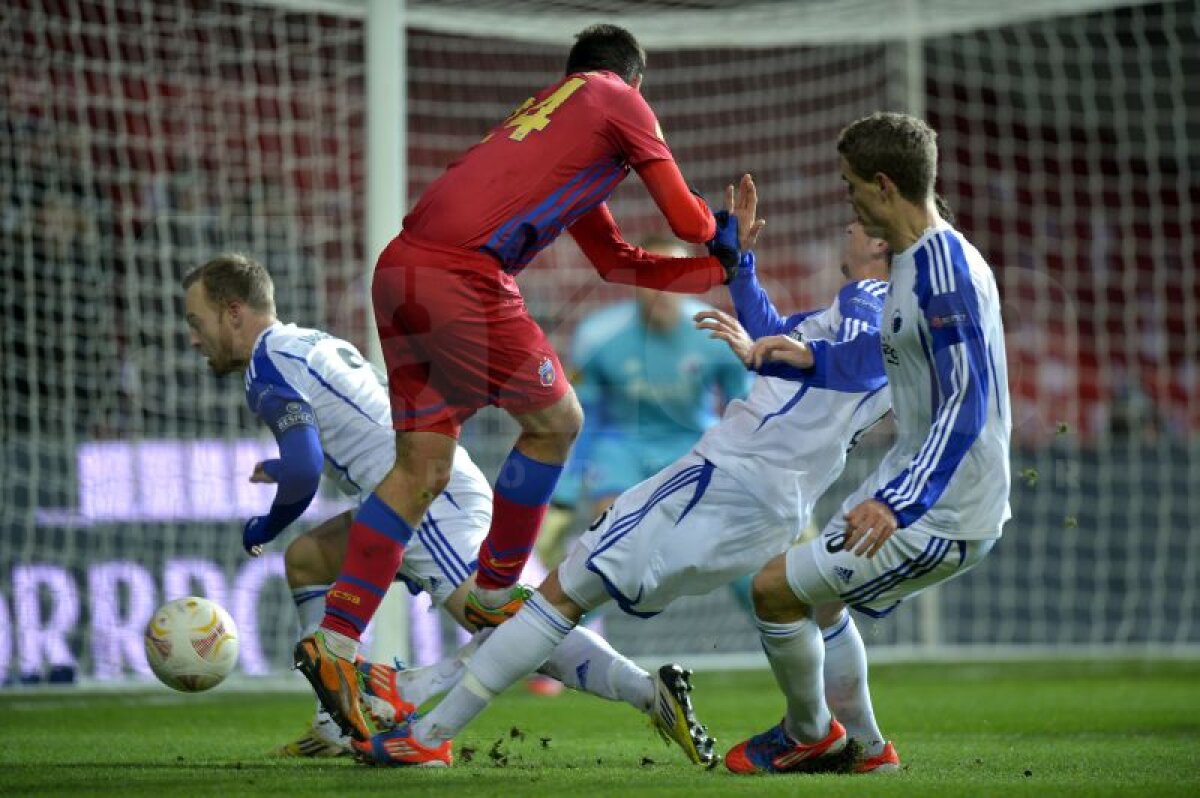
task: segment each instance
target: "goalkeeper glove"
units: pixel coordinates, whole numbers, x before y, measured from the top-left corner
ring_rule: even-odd
[[[716,232],[713,238],[706,243],[709,253],[719,261],[725,270],[726,276],[725,284],[730,283],[737,273],[741,255],[739,237],[739,224],[736,216],[727,211],[723,210],[714,214],[716,221]]]

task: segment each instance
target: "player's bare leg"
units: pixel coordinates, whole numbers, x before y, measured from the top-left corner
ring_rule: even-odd
[[[521,426],[522,432],[496,480],[492,526],[479,551],[477,585],[467,602],[466,616],[476,626],[494,626],[512,616],[530,595],[529,589],[516,583],[532,549],[556,483],[582,425],[583,413],[573,390],[569,390],[561,399],[543,410],[512,416]]]
[[[328,586],[336,577],[342,565],[349,531],[353,516],[349,510],[327,520],[297,537],[286,549],[284,555],[285,575],[290,588],[294,591],[316,586]],[[313,626],[319,624],[319,616]]]
[[[443,492],[450,479],[457,439],[439,432],[421,431],[397,431],[396,436],[396,460],[394,466],[375,489],[375,494],[384,500],[391,509],[411,524],[419,524],[435,498]]]

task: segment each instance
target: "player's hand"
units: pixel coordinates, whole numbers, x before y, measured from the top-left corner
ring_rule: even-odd
[[[726,209],[738,220],[740,249],[744,251],[753,248],[760,232],[766,224],[766,220],[757,218],[757,193],[756,186],[751,175],[744,173],[736,190],[733,185],[726,186]]]
[[[726,209],[713,214],[716,221],[715,235],[706,244],[709,254],[717,259],[725,270],[727,284],[732,281],[737,274],[741,258],[741,253],[739,237],[739,218]]]
[[[813,365],[814,359],[811,349],[803,342],[786,335],[774,335],[764,337],[755,341],[749,354],[750,359],[749,364],[753,369],[760,369],[766,362],[781,362],[799,368],[808,368]]]
[[[697,329],[710,331],[710,338],[725,341],[732,351],[746,366],[750,367],[750,353],[753,345],[753,341],[736,318],[724,312],[714,309],[699,312],[693,316],[693,320]]]
[[[898,525],[895,515],[886,504],[876,499],[866,499],[845,515],[846,527],[846,536],[844,548],[858,556],[874,557],[896,530]]]
[[[278,462],[278,460],[272,461],[263,461],[256,464],[252,474],[248,480],[252,483],[263,483],[272,484],[277,481],[266,471],[268,464]]]
[[[243,547],[250,556],[257,557],[262,553],[264,545],[274,539],[275,535],[270,533],[266,526],[266,518],[262,516],[257,516],[249,519],[246,523],[243,530]]]

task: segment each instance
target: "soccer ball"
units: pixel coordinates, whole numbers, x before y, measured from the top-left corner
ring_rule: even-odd
[[[201,597],[185,597],[168,602],[157,609],[145,630],[144,641],[147,660],[153,672],[166,685],[181,692],[201,692],[212,688],[224,680],[233,669],[237,661],[239,646],[236,626],[228,612],[216,603]]]

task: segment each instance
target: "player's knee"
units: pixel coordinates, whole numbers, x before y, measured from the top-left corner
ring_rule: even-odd
[[[569,401],[565,410],[563,424],[563,428],[564,434],[569,435],[572,441],[577,438],[582,428],[584,417],[583,409],[573,391],[568,395]]]
[[[545,437],[553,439],[559,444],[565,454],[575,442],[581,431],[584,417],[582,407],[573,391],[567,394],[553,409],[553,413],[549,414],[544,432]]]
[[[444,468],[440,467],[432,467],[426,470],[421,481],[421,486],[425,494],[431,496],[436,496],[441,494],[445,490],[449,483],[451,478],[451,469],[448,464]]]
[[[778,557],[754,575],[751,585],[751,597],[756,617],[764,621],[775,623],[783,623],[798,620],[809,615],[811,611],[795,595],[787,581],[785,561],[783,557]]]
[[[453,467],[454,446],[452,442],[447,448],[441,440],[417,440],[415,435],[406,446],[397,446],[397,457],[392,470],[384,480],[394,484],[404,492],[424,493],[435,496],[441,493],[449,483]]]
[[[814,608],[814,619],[818,625],[823,629],[827,629],[840,623],[846,611],[845,605],[839,602],[824,604]]]

